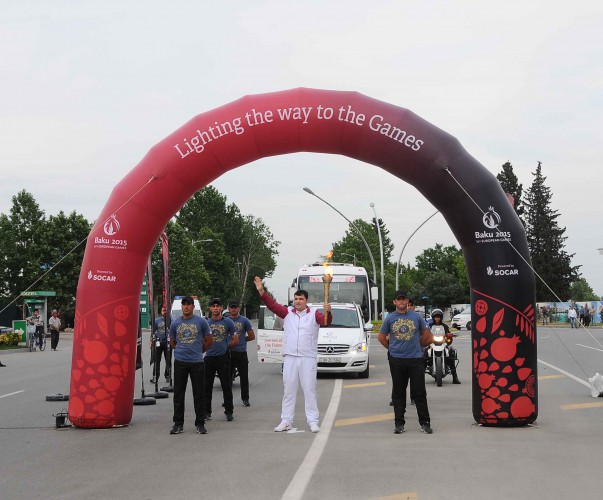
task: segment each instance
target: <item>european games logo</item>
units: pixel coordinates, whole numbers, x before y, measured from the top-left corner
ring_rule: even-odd
[[[114,214],[109,217],[109,218],[105,223],[103,227],[103,229],[106,235],[111,236],[117,234],[120,229],[120,224],[118,220],[116,219],[116,215]]]

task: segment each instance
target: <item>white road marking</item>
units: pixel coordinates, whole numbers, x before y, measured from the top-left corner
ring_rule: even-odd
[[[18,394],[24,392],[24,390],[19,390],[21,391],[18,391],[2,395],[0,395],[0,399],[6,397]]]
[[[581,379],[560,368],[538,359],[538,363],[539,362],[561,373],[574,380],[590,389],[591,386],[588,382]]]
[[[301,499],[324,450],[331,430],[334,424],[336,414],[341,397],[342,389],[342,379],[336,379],[332,396],[326,413],[321,425],[320,432],[316,434],[314,441],[292,480],[283,495],[281,499],[292,500],[296,500]]]
[[[600,349],[584,345],[580,344],[575,344],[578,346],[594,350],[601,352],[603,352],[603,349]]]

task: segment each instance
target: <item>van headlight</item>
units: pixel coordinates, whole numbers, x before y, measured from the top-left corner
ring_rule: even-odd
[[[358,344],[356,344],[353,348],[353,350],[357,352],[366,352],[367,350],[367,344],[366,342],[362,342]]]

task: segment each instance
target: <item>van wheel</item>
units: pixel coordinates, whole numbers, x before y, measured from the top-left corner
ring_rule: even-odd
[[[467,330],[471,330],[471,321],[467,322],[466,326]]]
[[[364,379],[369,378],[369,372],[370,368],[369,365],[369,361],[367,358],[367,362],[366,369],[363,371],[358,373],[358,378],[362,378]]]

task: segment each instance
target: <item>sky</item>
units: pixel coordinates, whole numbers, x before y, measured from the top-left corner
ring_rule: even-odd
[[[47,215],[75,211],[95,221],[117,183],[142,159],[149,149],[193,117],[245,96],[302,87],[354,91],[410,110],[458,139],[467,151],[495,175],[508,160],[526,191],[539,161],[553,195],[551,208],[559,212],[558,224],[566,229],[566,250],[596,293],[603,296],[603,257],[596,249],[603,247],[602,187],[603,113],[603,3],[592,1],[510,1],[499,5],[481,1],[308,1],[304,2],[237,0],[227,2],[106,0],[102,2],[26,0],[0,3],[0,89],[0,212],[9,213],[14,195],[26,188]],[[299,266],[319,260],[344,235],[349,223],[326,205],[302,190],[307,186],[352,220],[373,218],[371,202],[391,233],[395,260],[413,264],[415,256],[437,243],[456,245],[456,238],[440,214],[434,217],[411,238],[402,256],[400,252],[411,233],[436,210],[414,187],[378,168],[343,156],[303,153],[262,159],[224,174],[212,184],[243,212],[261,218],[281,243],[277,269],[266,285],[283,301]],[[312,234],[295,229],[311,224]]]

